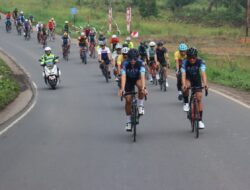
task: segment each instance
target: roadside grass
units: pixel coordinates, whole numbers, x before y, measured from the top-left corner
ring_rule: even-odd
[[[0,59],[0,110],[1,110],[7,105],[15,99],[19,93],[20,89],[20,88],[16,80],[15,80],[9,67]]]

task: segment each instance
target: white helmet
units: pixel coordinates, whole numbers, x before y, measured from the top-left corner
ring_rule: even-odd
[[[132,38],[128,37],[127,36],[126,41],[130,41],[131,39]]]
[[[118,49],[122,49],[122,45],[118,43],[119,44],[116,44],[115,48]]]
[[[20,11],[20,14],[23,14],[23,11]]]
[[[45,47],[44,51],[46,52],[47,51],[51,51],[51,48],[47,46],[48,47]]]
[[[25,22],[28,22],[28,19],[25,19]]]
[[[127,47],[123,47],[122,50],[122,54],[128,54],[129,48]]]
[[[117,35],[112,35],[112,38],[117,38]]]
[[[83,32],[82,31],[81,36],[85,36],[85,33]]]
[[[153,41],[152,40],[149,44],[150,47],[152,47],[156,46],[156,43]]]

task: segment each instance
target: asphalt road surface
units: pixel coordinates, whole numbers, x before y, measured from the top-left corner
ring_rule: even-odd
[[[14,29],[9,35],[4,30],[4,25],[2,20],[0,26],[0,47],[2,48],[30,73],[32,80],[36,83],[38,94],[36,105],[28,115],[0,137],[0,190],[157,190],[250,190],[250,110],[221,96],[211,93],[204,100],[204,121],[207,129],[201,131],[199,139],[195,139],[185,114],[182,110],[182,104],[177,100],[176,81],[170,78],[170,87],[166,93],[160,92],[160,88],[149,84],[149,93],[148,100],[145,104],[145,116],[142,117],[138,130],[137,142],[133,143],[131,134],[124,131],[125,120],[123,104],[117,96],[117,87],[114,81],[107,84],[98,67],[97,61],[90,59],[89,64],[84,65],[80,62],[78,49],[76,43],[72,45],[69,63],[62,60],[59,64],[62,74],[60,88],[51,91],[44,83],[42,76],[42,69],[39,65],[38,60],[43,53],[42,47],[36,42],[34,33],[30,41],[25,41],[23,37],[18,36]],[[59,38],[54,42],[49,43],[54,53],[62,57]]]

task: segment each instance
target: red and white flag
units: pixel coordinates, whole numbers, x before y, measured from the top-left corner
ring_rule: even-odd
[[[140,37],[139,36],[139,32],[138,31],[135,31],[131,32],[131,37],[136,38]]]

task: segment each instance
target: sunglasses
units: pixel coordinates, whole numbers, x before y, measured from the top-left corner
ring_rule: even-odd
[[[189,60],[196,60],[198,58],[194,56],[186,58]]]

